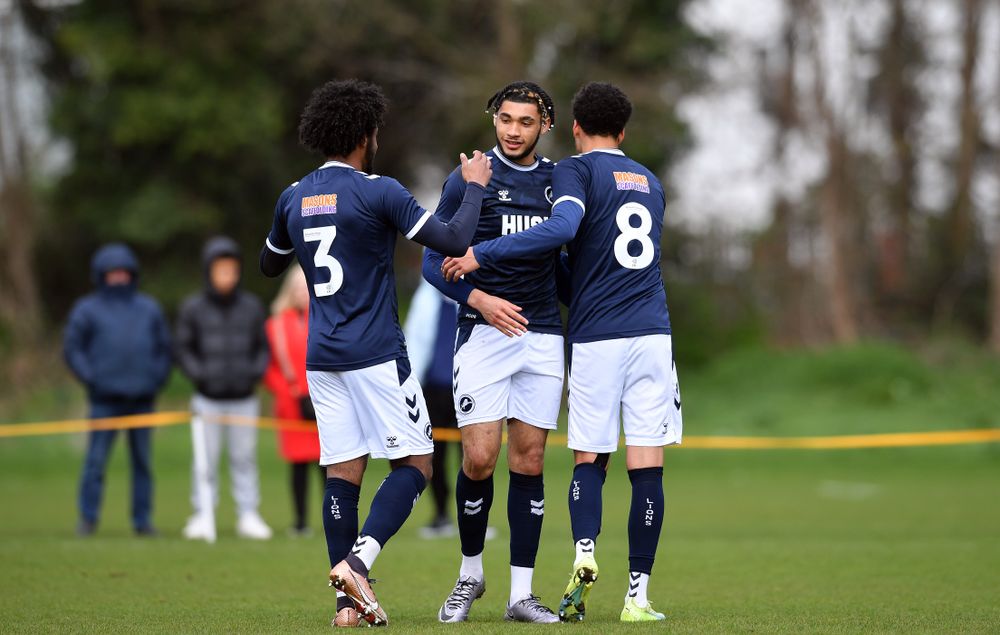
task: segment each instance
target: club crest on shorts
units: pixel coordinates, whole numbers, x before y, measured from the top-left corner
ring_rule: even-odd
[[[471,396],[467,394],[463,394],[459,399],[459,403],[458,401],[460,411],[464,414],[469,414],[474,411],[475,407],[475,400]]]
[[[432,427],[430,423],[427,423],[424,430],[426,436],[428,440],[433,441],[433,434]]]

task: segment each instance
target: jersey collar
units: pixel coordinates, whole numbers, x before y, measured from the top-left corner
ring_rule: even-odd
[[[499,148],[497,145],[493,149],[494,155],[503,163],[514,170],[523,171],[532,171],[538,166],[539,161],[536,153],[536,158],[533,164],[526,166],[515,163],[508,159]]]
[[[323,164],[317,169],[323,169],[333,167],[341,167],[350,169],[354,170],[356,169],[352,166],[342,162],[331,160]]]
[[[596,148],[583,154],[589,154],[595,152],[601,152],[621,156],[625,156],[623,151],[618,148]]]

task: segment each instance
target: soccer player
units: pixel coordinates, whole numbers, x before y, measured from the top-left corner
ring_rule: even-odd
[[[360,616],[371,625],[385,625],[388,619],[369,585],[368,574],[382,548],[404,523],[431,473],[432,434],[424,398],[416,378],[411,375],[398,318],[393,263],[396,233],[444,253],[461,254],[468,248],[477,224],[484,188],[491,176],[490,160],[477,150],[470,159],[461,154],[461,176],[468,181],[462,204],[446,225],[424,210],[396,180],[371,174],[379,130],[388,103],[378,86],[354,80],[327,82],[312,94],[301,117],[299,132],[301,144],[327,158],[327,162],[289,187],[278,198],[273,225],[261,253],[260,266],[265,276],[278,276],[296,256],[306,276],[311,293],[306,375],[318,422],[322,460],[327,472],[323,514],[333,586],[338,590],[336,626],[357,626]],[[375,495],[363,527],[358,533],[358,498],[368,457],[389,459],[391,470]]]
[[[576,464],[569,492],[569,504],[576,555],[573,573],[560,608],[560,617],[583,619],[587,596],[598,575],[594,546],[601,527],[602,489],[611,452],[617,449],[619,417],[625,433],[626,465],[632,486],[631,508],[628,523],[629,547],[629,581],[621,621],[662,620],[664,615],[653,610],[647,598],[647,587],[663,522],[664,500],[662,481],[663,446],[681,443],[682,431],[681,402],[672,351],[670,323],[659,265],[665,194],[655,175],[619,150],[632,107],[624,93],[609,83],[590,83],[581,88],[573,99],[573,133],[578,154],[560,162],[553,172],[554,207],[549,220],[527,231],[477,245],[462,258],[444,263],[446,279],[533,254],[544,253],[567,242],[570,295],[568,337],[571,344],[568,444],[574,451]]]
[[[544,512],[543,457],[548,431],[556,428],[563,383],[563,329],[556,292],[555,269],[559,249],[553,248],[479,270],[463,279],[448,284],[441,276],[442,255],[429,251],[425,253],[424,276],[460,305],[454,364],[454,400],[464,453],[455,488],[462,560],[457,582],[438,613],[440,622],[465,622],[473,602],[486,591],[482,556],[494,491],[493,476],[500,450],[503,422],[507,420],[509,479],[507,514],[510,528],[511,586],[505,620],[556,624],[559,618],[532,593],[532,579]],[[553,163],[535,153],[537,142],[554,124],[555,112],[551,98],[537,84],[521,81],[506,86],[489,99],[486,110],[493,115],[497,146],[487,153],[493,158],[494,173],[483,199],[483,207],[473,244],[522,231],[544,221],[551,213],[551,178]],[[466,193],[458,169],[447,178],[436,214],[442,221],[452,217]]]

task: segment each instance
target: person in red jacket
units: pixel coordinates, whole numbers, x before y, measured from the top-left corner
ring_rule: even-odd
[[[264,383],[274,396],[274,415],[278,419],[315,421],[315,415],[309,398],[306,377],[306,347],[307,343],[309,294],[306,281],[301,269],[296,266],[288,271],[277,296],[271,306],[271,316],[265,325],[271,352],[270,362],[264,377]],[[309,431],[284,429],[278,431],[280,454],[291,466],[291,484],[295,522],[290,531],[294,535],[306,535],[310,533],[306,517],[307,482],[310,465],[318,466],[320,455],[318,434],[315,428]],[[322,468],[317,468],[321,481],[325,483],[325,474]]]

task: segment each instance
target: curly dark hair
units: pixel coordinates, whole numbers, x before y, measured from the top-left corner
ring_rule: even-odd
[[[488,101],[486,107],[486,113],[495,115],[504,101],[511,101],[519,103],[533,103],[538,106],[542,123],[547,123],[552,127],[555,123],[555,110],[553,100],[540,86],[532,82],[524,81],[517,81],[509,84],[494,94]]]
[[[388,102],[378,85],[354,79],[337,81],[330,81],[313,91],[301,115],[299,127],[299,139],[301,144],[309,150],[320,153],[325,157],[344,157],[351,153],[364,139],[369,137],[383,124]]]
[[[593,136],[608,136],[615,137],[623,131],[631,115],[632,105],[627,96],[617,87],[609,83],[599,82],[592,82],[581,87],[574,97],[572,104],[573,117],[586,134]]]

